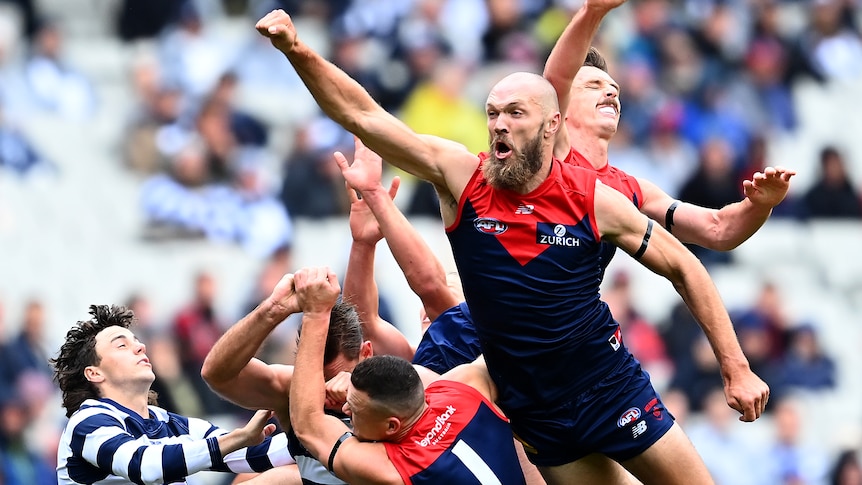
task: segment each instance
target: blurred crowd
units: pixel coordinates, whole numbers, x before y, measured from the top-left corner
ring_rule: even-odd
[[[454,139],[478,153],[488,146],[483,107],[486,83],[516,69],[540,72],[546,57],[580,0],[117,0],[111,39],[129,49],[130,114],[117,145],[117,159],[140,184],[141,233],[146,240],[198,239],[237,243],[261,260],[262,270],[246,309],[250,310],[291,267],[295,220],[346,216],[348,203],[332,151],[352,152],[352,136],[318,113],[290,105],[253,109],[305,90],[287,61],[251,28],[257,18],[274,8],[285,8],[301,25],[299,34],[324,43],[330,59],[362,84],[378,102],[417,131]],[[609,155],[612,164],[653,181],[672,196],[716,209],[743,197],[741,181],[766,165],[769,138],[795,132],[804,113],[794,104],[793,89],[798,82],[862,82],[862,17],[857,0],[633,0],[609,16],[594,43],[609,60],[611,74],[621,85],[622,118]],[[756,371],[772,388],[771,412],[775,432],[767,446],[754,449],[728,431],[735,418],[724,403],[716,362],[700,330],[682,305],[664,322],[646,321],[631,304],[627,274],[614,275],[604,297],[623,328],[625,341],[663,390],[670,409],[686,427],[689,412],[703,417],[686,428],[720,484],[862,484],[862,475],[855,449],[840,453],[800,440],[799,427],[805,415],[795,394],[826,391],[836,386],[836,363],[819,344],[816,322],[800,321],[783,313],[782,297],[774,285],[765,283],[754,306],[730,309],[742,346]],[[63,21],[43,14],[36,0],[0,0],[0,176],[62,175],[62,169],[27,138],[17,122],[36,112],[86,123],[101,109],[97,85],[65,55]],[[53,483],[59,407],[47,360],[55,349],[45,349],[43,303],[36,299],[28,302],[0,302],[0,485]],[[194,276],[194,298],[168,322],[154,322],[146,295],[128,295],[140,323],[136,333],[148,346],[163,407],[188,415],[223,415],[243,412],[215,396],[200,379],[200,366],[210,346],[239,315],[218,315],[212,302],[218,282],[206,272]],[[812,185],[786,199],[772,217],[862,219],[862,200],[843,146],[819,147],[819,174]],[[410,199],[403,204],[408,216],[438,216],[437,200],[431,185],[408,179]],[[293,336],[288,329],[269,346],[267,359],[285,362],[292,360]],[[213,26],[227,18],[245,26],[239,42]],[[728,264],[733,255],[691,248],[707,264]],[[4,321],[3,303],[21,308],[22,322]],[[264,102],[242,103],[255,92]],[[301,115],[273,115],[294,110]]]

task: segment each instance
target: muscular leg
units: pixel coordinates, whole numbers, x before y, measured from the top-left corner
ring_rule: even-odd
[[[548,485],[569,485],[575,483],[579,485],[639,485],[640,483],[618,463],[601,454],[592,454],[573,462],[561,466],[549,467],[538,467]]]
[[[621,464],[646,485],[713,485],[714,483],[703,461],[692,444],[679,425],[675,423],[671,429],[654,444],[642,454],[632,459],[626,461]]]

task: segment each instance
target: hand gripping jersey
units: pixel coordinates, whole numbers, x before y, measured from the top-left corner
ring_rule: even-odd
[[[641,188],[636,178],[617,168],[608,164],[601,168],[597,169],[591,165],[587,159],[572,147],[564,162],[565,163],[593,171],[597,174],[597,178],[604,184],[615,189],[624,195],[634,203],[634,205],[640,209],[643,203],[643,196]],[[616,251],[616,246],[606,243],[602,243],[601,263],[604,269],[608,266]]]
[[[70,418],[64,430],[58,451],[57,484],[118,484],[141,483],[145,484],[184,483],[187,476],[205,470],[232,472],[259,472],[278,466],[295,463],[288,453],[285,433],[272,436],[259,445],[235,451],[222,458],[218,450],[217,437],[228,432],[202,419],[180,416],[155,406],[149,406],[150,417],[146,419],[110,399],[87,399]]]
[[[441,380],[433,383],[426,388],[427,409],[405,437],[398,443],[384,443],[388,456],[407,485],[437,484],[480,485],[521,485],[525,483],[514,446],[512,432],[507,419],[496,411],[491,404],[480,393],[470,386],[454,381]]]
[[[619,327],[598,295],[603,269],[600,258],[601,246],[595,222],[593,202],[596,173],[554,160],[548,178],[532,193],[524,195],[490,187],[482,177],[481,166],[487,156],[482,153],[479,166],[465,189],[460,201],[456,221],[446,229],[489,371],[498,388],[498,403],[511,419],[517,412],[567,402],[607,374],[622,361],[627,352],[622,344]]]

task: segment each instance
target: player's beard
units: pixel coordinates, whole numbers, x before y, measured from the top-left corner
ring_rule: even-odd
[[[494,147],[496,143],[492,143],[488,159],[484,162],[482,170],[485,178],[492,187],[513,190],[517,190],[526,185],[541,168],[542,164],[542,145],[543,137],[542,126],[535,137],[525,143],[522,152],[512,147],[513,152],[506,160],[500,160],[496,157]]]

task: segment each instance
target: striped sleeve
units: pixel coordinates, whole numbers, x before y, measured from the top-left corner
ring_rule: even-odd
[[[282,432],[268,438],[262,443],[258,445],[240,449],[226,455],[223,460],[220,456],[214,457],[213,470],[220,471],[228,471],[236,473],[259,472],[278,466],[296,463],[288,450],[286,434]],[[226,430],[219,428],[204,420],[195,418],[188,418],[188,425],[190,434],[207,438],[225,434]]]
[[[151,441],[141,437],[137,438],[128,432],[118,418],[95,409],[91,409],[81,415],[71,434],[71,450],[73,455],[79,456],[87,462],[99,469],[124,478],[136,484],[158,484],[184,480],[186,476],[199,471],[210,469],[213,465],[207,440],[188,436],[168,436],[158,440]]]

